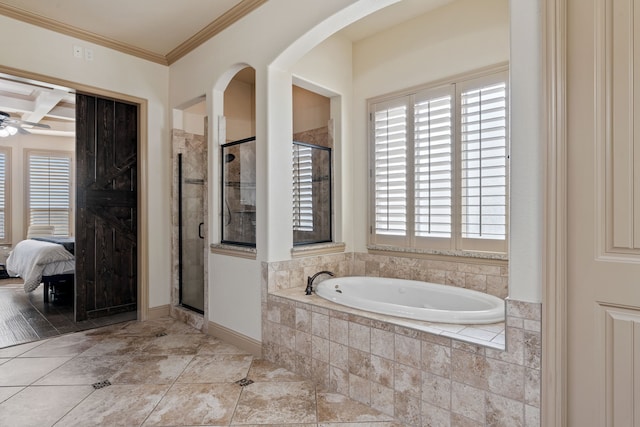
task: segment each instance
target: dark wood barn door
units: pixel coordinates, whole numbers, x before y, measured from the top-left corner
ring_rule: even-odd
[[[137,181],[138,105],[77,93],[76,106],[76,180],[77,184],[76,235],[76,285],[75,320],[79,321],[127,311],[134,311],[137,307]]]

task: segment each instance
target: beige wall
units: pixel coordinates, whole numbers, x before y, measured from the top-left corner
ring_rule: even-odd
[[[311,130],[327,126],[330,116],[330,99],[327,97],[302,88],[294,85],[292,89],[293,101],[293,134]]]
[[[147,126],[148,134],[147,152],[142,154],[145,159],[144,166],[149,177],[147,192],[144,196],[150,213],[145,219],[149,230],[148,237],[149,307],[157,307],[170,303],[171,258],[170,253],[171,242],[170,199],[171,171],[170,162],[170,136],[168,100],[169,68],[64,35],[30,25],[0,15],[0,37],[5,40],[14,40],[13,46],[2,54],[1,65],[85,86],[145,99],[148,106]],[[94,60],[90,61],[73,57],[73,45],[94,49]]]
[[[354,169],[353,186],[360,191],[354,192],[356,200],[353,206],[353,215],[358,218],[354,246],[356,251],[365,251],[368,237],[367,228],[367,171],[368,165],[366,99],[428,83],[484,67],[507,62],[509,58],[509,0],[459,0],[385,31],[355,43],[353,47],[354,127],[352,140],[354,144]]]
[[[6,147],[10,148],[11,161],[9,165],[10,169],[10,174],[8,181],[10,182],[9,197],[6,202],[6,206],[9,207],[11,240],[14,245],[25,238],[25,201],[26,194],[25,187],[26,183],[25,178],[25,152],[28,150],[50,150],[71,152],[75,152],[75,138],[55,136],[31,135],[16,134],[15,136],[0,139],[0,147]]]
[[[235,79],[232,79],[224,92],[224,114],[226,121],[226,142],[236,141],[255,136],[255,85]]]

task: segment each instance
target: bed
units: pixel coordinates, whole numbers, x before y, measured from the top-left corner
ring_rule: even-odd
[[[44,286],[44,301],[48,303],[50,290],[57,285],[73,283],[73,276],[75,272],[75,258],[73,252],[73,239],[39,238],[22,240],[14,247],[6,261],[6,267],[9,275],[21,277],[24,281],[24,292],[33,292],[42,282]]]

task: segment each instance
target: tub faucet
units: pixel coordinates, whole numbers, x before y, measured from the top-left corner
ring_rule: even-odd
[[[322,274],[326,274],[331,276],[335,276],[333,272],[327,271],[322,271],[318,272],[312,276],[308,276],[306,290],[305,288],[305,293],[306,295],[310,295],[314,292],[313,286],[313,282],[316,278],[318,276]]]

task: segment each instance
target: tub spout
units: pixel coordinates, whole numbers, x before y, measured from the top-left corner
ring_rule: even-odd
[[[322,274],[326,274],[331,276],[335,276],[333,272],[327,271],[322,271],[318,272],[312,276],[308,276],[306,289],[305,290],[305,294],[307,295],[311,295],[314,291],[313,287],[313,283],[317,276],[318,276]]]

